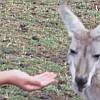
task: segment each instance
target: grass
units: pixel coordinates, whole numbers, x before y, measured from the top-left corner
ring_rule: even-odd
[[[66,95],[70,100],[77,100],[80,98],[75,95],[71,89],[70,82],[70,77],[68,67],[66,67],[66,56],[69,43],[67,33],[67,31],[64,26],[62,21],[59,16],[57,11],[57,7],[59,3],[65,1],[63,0],[12,0],[2,0],[4,1],[0,1],[0,70],[20,69],[30,74],[34,74],[41,73],[45,71],[52,71],[58,73],[59,77],[58,80],[59,80],[58,84],[54,85],[51,85],[43,89],[43,90],[30,93],[25,92],[18,88],[13,86],[1,86],[0,91],[0,97],[1,99],[12,100],[44,100],[45,96],[50,95],[48,96],[52,98],[49,100],[65,100]],[[100,20],[100,12],[95,9],[96,3],[97,5],[99,1],[91,2],[89,0],[85,1],[81,0],[71,0],[69,3],[74,10],[74,11],[88,28],[92,28],[98,24]],[[43,96],[41,97],[40,98],[40,93]],[[53,94],[49,95],[52,91]]]

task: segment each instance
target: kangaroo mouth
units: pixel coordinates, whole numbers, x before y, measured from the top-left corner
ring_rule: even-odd
[[[83,92],[83,89],[87,86],[83,85],[78,85],[80,86],[76,86],[78,87],[78,91],[81,92]]]
[[[81,92],[83,92],[84,87],[78,87],[78,91]]]
[[[84,84],[84,86],[82,85],[78,85],[75,83],[73,83],[72,86],[75,93],[82,93],[86,87]]]

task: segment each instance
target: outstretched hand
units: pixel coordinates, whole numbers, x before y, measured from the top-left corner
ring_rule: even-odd
[[[15,85],[27,91],[31,91],[40,89],[50,84],[55,82],[56,80],[54,79],[58,76],[54,73],[52,72],[44,72],[44,73],[33,76],[31,76],[24,72],[17,70],[11,70],[10,72],[9,70],[10,80],[9,79],[8,83],[11,84]]]

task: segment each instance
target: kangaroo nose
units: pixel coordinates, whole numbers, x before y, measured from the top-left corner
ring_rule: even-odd
[[[85,77],[86,78],[80,77],[75,77],[75,80],[79,91],[82,92],[83,88],[84,88],[86,83],[87,83],[87,78]]]

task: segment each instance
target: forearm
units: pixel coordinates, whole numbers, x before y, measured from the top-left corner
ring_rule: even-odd
[[[9,84],[10,76],[9,71],[1,71],[0,74],[0,85],[5,84]]]

